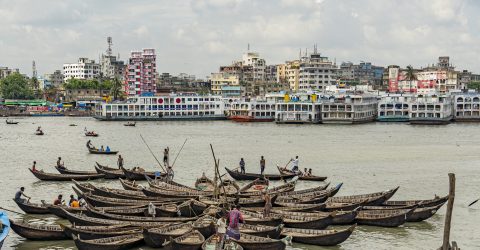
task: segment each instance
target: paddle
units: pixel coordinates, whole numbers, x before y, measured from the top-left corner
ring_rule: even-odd
[[[172,164],[172,169],[178,157],[183,149],[184,146],[188,139],[185,139],[185,140],[181,148],[177,154],[175,158],[173,163]]]
[[[478,199],[474,201],[469,204],[468,207],[469,207],[478,202],[480,199]]]
[[[154,158],[165,173],[167,172],[163,166],[159,161],[149,146],[146,142],[142,135],[140,133],[140,136],[142,140],[145,144]]]

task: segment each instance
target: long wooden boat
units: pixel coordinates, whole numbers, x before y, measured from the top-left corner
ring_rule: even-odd
[[[83,194],[83,196],[87,202],[91,205],[95,207],[107,207],[124,206],[147,205],[151,202],[156,206],[159,205],[169,204],[176,203],[181,203],[189,199],[173,198],[175,199],[165,199],[161,198],[157,199],[145,200],[127,199],[111,198],[103,196],[98,196],[90,194]]]
[[[365,210],[359,211],[355,221],[359,224],[366,225],[385,227],[397,227],[405,223],[407,218],[413,213],[414,209],[403,209],[399,210]]]
[[[194,185],[197,190],[203,191],[207,191],[211,192],[214,191],[215,187],[215,185],[214,181],[207,177],[206,176],[204,172],[201,177],[196,180]]]
[[[174,238],[179,237],[193,230],[193,227],[191,223],[184,223],[160,228],[143,229],[143,234],[145,242],[148,246],[156,248],[162,247],[165,242],[170,240],[170,238]]]
[[[120,215],[116,214],[108,213],[89,207],[88,210],[88,214],[95,217],[100,218],[110,219],[122,221],[147,222],[184,222],[193,221],[199,218],[191,217],[193,218],[187,217],[156,217],[134,216]]]
[[[332,216],[332,225],[345,225],[352,224],[354,221],[357,215],[361,208],[357,208],[357,209],[349,211],[336,211],[335,213],[329,212],[322,212],[318,211],[312,212],[296,212],[280,210],[272,210],[272,212],[277,214],[284,215],[290,215],[302,217],[324,217],[330,215]]]
[[[406,209],[410,209],[416,207],[418,207],[418,205],[410,205],[406,206],[362,206],[361,209],[364,210],[389,210]]]
[[[269,185],[269,181],[265,179],[261,179],[259,178],[250,182],[244,186],[239,189],[239,192],[242,193],[255,193],[260,192],[260,193],[266,190],[266,189]]]
[[[309,229],[287,228],[283,228],[281,235],[284,236],[289,236],[293,237],[292,241],[296,242],[310,245],[325,246],[334,246],[340,244],[349,238],[356,226],[355,224],[343,230],[321,230]]]
[[[280,225],[276,227],[261,225],[257,225],[241,224],[240,227],[240,232],[244,234],[254,235],[256,236],[263,237],[267,237],[273,239],[279,239],[281,232],[282,232],[283,224]]]
[[[19,122],[14,121],[12,120],[13,121],[6,120],[6,124],[11,125],[15,125],[19,123]]]
[[[282,169],[281,168],[277,166],[277,168],[280,174],[284,175],[293,174],[297,175],[299,178],[299,180],[317,181],[324,181],[328,178],[323,176],[318,176],[310,175],[312,176],[307,176],[300,174],[292,173],[292,172],[288,170]]]
[[[271,174],[264,174],[264,175],[252,173],[242,173],[237,170],[231,170],[227,168],[225,168],[227,172],[230,176],[236,180],[254,180],[260,178],[266,178],[269,180],[275,180],[290,179],[296,176],[295,174],[290,174],[286,175],[280,174],[281,175]]]
[[[277,211],[286,212],[284,213],[293,212],[308,212],[321,211],[324,207],[325,209],[325,204],[300,204],[291,203],[287,204],[283,204],[286,206],[276,207],[271,208],[271,212],[276,213]],[[262,207],[246,207],[241,209],[256,212],[261,212],[265,209]]]
[[[13,198],[14,201],[18,206],[21,210],[28,214],[47,214],[51,213],[48,210],[48,206],[43,204],[33,203],[28,202],[28,201],[24,203],[18,201],[14,199]]]
[[[86,175],[82,175],[62,174],[47,173],[40,170],[34,171],[30,169],[29,169],[32,174],[39,179],[45,181],[61,181],[82,180],[90,180],[97,179],[105,177],[104,176],[103,174]]]
[[[139,191],[126,190],[120,189],[116,189],[104,187],[94,187],[92,194],[100,196],[123,199],[147,200],[151,200],[151,198],[147,197],[143,192]]]
[[[327,202],[336,203],[354,203],[359,201],[357,200],[361,200],[363,199],[365,200],[363,204],[363,205],[368,206],[374,206],[383,204],[385,202],[392,197],[399,188],[400,187],[396,187],[396,188],[381,192],[366,194],[357,195],[343,196],[330,197],[327,201]]]
[[[71,170],[64,167],[65,168],[61,168],[57,166],[54,166],[57,171],[61,174],[74,175],[95,175],[99,173],[92,171],[83,171]]]
[[[229,239],[237,243],[242,246],[245,250],[256,250],[260,249],[265,250],[283,250],[286,248],[286,244],[283,241],[279,240],[261,237],[256,236],[247,234],[242,234],[241,232],[240,240],[236,240],[232,238]]]
[[[95,209],[106,212],[112,214],[118,215],[133,216],[150,216],[152,215],[148,215],[148,210],[147,205],[142,205],[138,206],[130,206],[124,207],[119,209],[118,207],[96,207]],[[86,214],[91,215],[92,217],[96,217],[98,216],[92,215],[87,211]]]
[[[81,183],[75,180],[72,180],[74,186],[82,192],[88,193],[89,192],[93,192],[95,187],[95,186],[87,182]]]
[[[442,207],[444,203],[442,203],[435,206],[429,207],[418,207],[414,209],[412,213],[408,216],[406,221],[409,222],[419,222],[427,219],[431,217]]]
[[[103,174],[105,179],[112,179],[125,178],[125,175],[122,169],[116,169],[108,168],[104,166],[102,166],[97,163],[98,164],[94,166],[97,173],[99,174]]]
[[[189,192],[181,191],[171,191],[165,190],[149,187],[146,188],[143,188],[142,191],[147,197],[152,197],[173,198],[185,198],[189,199],[193,198],[197,198],[200,196],[210,196],[214,194],[210,192],[193,191]]]
[[[151,178],[155,178],[155,172],[143,171],[137,171],[126,169],[123,167],[121,167],[121,169],[124,173],[125,177],[129,180],[143,180],[147,179],[144,177],[147,176]]]
[[[208,207],[206,204],[196,200],[192,199],[178,205],[178,210],[181,216],[190,217],[196,217],[202,214],[203,214],[204,210]]]
[[[193,230],[179,237],[173,239],[172,245],[172,249],[179,250],[196,250],[200,249],[202,245],[205,241],[205,237],[198,231],[197,230]]]
[[[64,233],[63,229],[58,225],[48,225],[36,224],[21,222],[10,220],[10,225],[13,231],[20,236],[29,240],[45,241],[48,240],[63,240],[68,238]]]
[[[142,187],[141,187],[133,181],[130,181],[126,179],[122,179],[120,178],[119,180],[123,188],[126,190],[141,191],[142,189]]]
[[[242,197],[261,196],[263,195],[263,192],[265,192],[271,195],[277,195],[279,196],[285,193],[286,193],[290,192],[294,190],[296,185],[296,182],[290,182],[271,188],[269,188],[263,191],[253,191],[248,192],[243,191],[243,193],[240,189],[240,192],[239,196]],[[245,188],[249,186],[249,185],[246,186],[242,188]]]
[[[441,197],[435,197],[434,199],[424,200],[410,200],[390,201],[391,200],[386,201],[381,205],[383,206],[418,206],[419,208],[424,207],[432,207],[441,204],[443,204],[448,201],[448,194],[447,196]]]
[[[64,232],[69,238],[73,239],[73,235],[79,236],[79,238],[86,240],[98,239],[111,237],[118,236],[133,234],[138,234],[142,232],[142,227],[122,226],[124,225],[116,226],[79,226],[75,225],[69,226],[60,224],[61,228],[62,227]]]
[[[87,145],[87,148],[90,154],[94,154],[111,155],[115,155],[120,151],[106,151],[104,150],[102,151],[98,149],[89,147]]]
[[[215,226],[217,219],[211,216],[207,215],[201,217],[192,223],[192,227],[199,232],[206,238],[207,238],[215,234],[216,230],[216,226]]]
[[[212,235],[212,236],[205,240],[204,244],[202,244],[202,250],[213,250],[211,249],[218,250],[243,250],[243,248],[238,244],[232,241],[224,242],[226,241],[222,238],[218,237],[218,235]]]
[[[283,219],[283,221],[286,227],[294,228],[313,229],[323,229],[327,227],[332,224],[333,220],[333,216],[329,214],[330,215],[324,216],[306,217],[302,216],[288,215],[282,215]]]
[[[228,213],[226,209],[225,208],[211,205],[206,209],[205,210],[203,214],[206,215],[217,218],[220,218],[226,216]]]
[[[73,239],[77,248],[80,250],[116,250],[131,249],[136,246],[143,244],[143,234],[126,234],[128,235],[117,236],[105,238],[89,240],[84,240],[74,235]]]
[[[67,211],[71,213],[82,213],[87,211],[86,208],[82,207],[78,207],[78,208],[64,206],[52,205],[48,205],[47,208],[50,213],[55,215],[61,218],[67,218],[63,211]]]
[[[341,183],[335,186],[335,187],[324,190],[317,191],[313,191],[305,193],[294,194],[286,196],[281,196],[277,199],[276,203],[289,203],[310,204],[321,203],[325,202],[328,198],[334,196],[340,189],[343,185],[343,183]]]
[[[313,193],[326,190],[329,187],[330,183],[326,183],[325,185],[320,185],[316,187],[305,189],[294,191],[283,192],[279,193],[279,197],[284,197],[300,195],[304,194]]]
[[[257,225],[263,225],[276,227],[283,223],[283,221],[282,217],[278,215],[272,214],[268,217],[263,217],[263,215],[245,210],[242,210],[243,217],[245,221],[246,224]]]

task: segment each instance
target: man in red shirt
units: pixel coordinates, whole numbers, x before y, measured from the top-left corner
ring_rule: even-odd
[[[62,197],[64,197],[60,194],[61,195],[58,195],[57,199],[53,201],[55,202],[52,204],[56,205],[60,205],[58,206],[62,205]]]
[[[240,211],[240,205],[237,205],[235,208],[228,213],[228,224],[227,235],[232,238],[239,240],[240,238],[239,223],[244,223],[243,215]]]

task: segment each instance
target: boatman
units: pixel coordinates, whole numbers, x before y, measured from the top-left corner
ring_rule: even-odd
[[[58,205],[58,206],[62,205],[63,201],[62,200],[63,196],[61,194],[59,195],[58,195],[57,199],[54,200],[53,205]]]
[[[63,169],[65,169],[64,164],[65,163],[61,162],[61,157],[58,157],[57,163],[57,167]]]
[[[88,139],[86,146],[87,144],[87,148],[92,148],[93,146],[90,139],[89,141]]]
[[[120,170],[123,166],[124,162],[124,160],[121,155],[119,155],[117,161],[117,165]]]
[[[295,174],[296,173],[299,171],[299,160],[297,155],[294,160],[293,158],[292,160],[292,164],[293,166],[292,170]]]
[[[232,238],[238,240],[240,239],[239,223],[244,223],[243,215],[240,211],[240,205],[237,205],[235,208],[228,213],[228,224],[227,235]]]
[[[261,174],[262,175],[264,174],[265,166],[265,161],[264,156],[261,156],[260,162]]]
[[[21,198],[23,196],[29,199],[32,198],[24,194],[25,187],[21,187],[19,191],[16,192],[15,197],[15,201],[21,203],[25,203],[26,201],[25,199]]]
[[[168,147],[164,149],[164,156],[163,161],[165,166],[169,166],[169,147]]]
[[[36,166],[36,161],[33,162],[32,171],[35,172],[37,171]]]
[[[245,163],[243,158],[242,157],[239,163],[239,164],[241,171],[242,174],[245,174]]]

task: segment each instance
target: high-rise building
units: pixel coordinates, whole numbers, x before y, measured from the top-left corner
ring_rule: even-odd
[[[117,78],[123,81],[124,79],[123,80],[125,73],[125,64],[124,62],[120,60],[120,56],[114,56],[112,53],[112,38],[108,36],[107,40],[108,46],[108,50],[107,48],[106,53],[101,55],[101,63],[100,61],[101,69],[101,74],[103,78],[107,78],[112,79]]]
[[[300,60],[299,75],[299,90],[317,90],[322,91],[326,90],[326,87],[330,85],[335,85],[336,83],[337,66],[331,61],[326,57],[321,56],[321,54],[317,52],[316,46],[314,46],[314,52],[309,55],[305,54]]]
[[[63,68],[64,82],[71,78],[78,79],[93,79],[99,77],[100,73],[100,65],[98,64],[93,60],[91,60],[87,58],[79,58],[77,63],[68,63],[63,65]]]
[[[0,79],[6,78],[8,76],[13,73],[19,73],[19,69],[13,69],[6,67],[4,67],[0,66]]]
[[[260,57],[259,53],[255,52],[248,52],[243,55],[242,60],[242,65],[245,66],[251,66],[253,70],[253,81],[263,81],[265,80],[265,76],[266,64],[265,59],[261,58]]]
[[[64,81],[64,75],[63,75],[61,70],[55,70],[53,73],[47,74],[44,75],[44,79],[52,85],[50,86],[56,87],[60,87]]]
[[[295,60],[291,61],[287,61],[286,63],[285,72],[286,76],[286,80],[288,83],[290,90],[294,91],[298,91],[299,89],[299,78],[300,64],[300,60]]]
[[[126,66],[125,81],[125,92],[130,96],[147,95],[151,95],[155,94],[156,90],[156,60],[155,49],[143,49],[143,51],[133,51],[128,61],[128,65]]]

